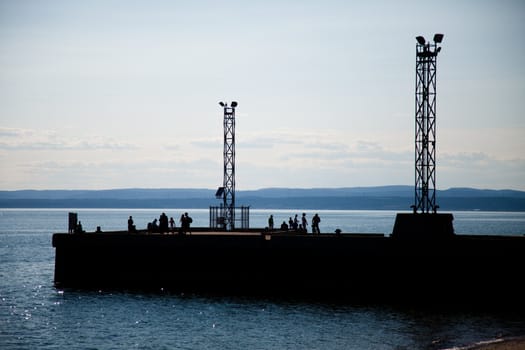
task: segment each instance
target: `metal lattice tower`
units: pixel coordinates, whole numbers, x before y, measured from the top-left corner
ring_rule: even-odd
[[[436,78],[437,56],[441,49],[438,45],[442,42],[443,34],[434,34],[433,43],[428,42],[421,36],[416,37],[417,41],[416,50],[416,74],[415,109],[415,201],[413,208],[414,212],[427,213],[436,213],[437,209],[435,191],[436,185]]]
[[[226,230],[235,230],[235,109],[238,105],[236,101],[232,101],[229,107],[225,102],[218,103],[223,107],[224,115],[224,149],[223,153],[224,159],[224,172],[222,196],[223,198],[224,220],[224,226]]]

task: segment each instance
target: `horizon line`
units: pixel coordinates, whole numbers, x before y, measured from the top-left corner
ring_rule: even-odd
[[[123,188],[116,187],[114,188],[86,189],[78,188],[71,188],[67,189],[63,188],[53,189],[54,188],[38,189],[33,188],[13,189],[0,189],[0,192],[6,192],[39,191],[43,192],[48,191],[99,191],[106,191],[145,190],[149,191],[170,190],[191,190],[212,191],[216,191],[216,188],[194,187],[121,187]],[[236,191],[241,192],[269,190],[327,190],[350,189],[371,189],[386,188],[415,187],[412,185],[407,185],[395,184],[393,185],[381,185],[359,186],[322,187],[263,187],[252,189],[236,189]],[[507,188],[484,188],[459,186],[457,187],[449,187],[444,189],[436,188],[436,191],[442,191],[463,189],[468,190],[493,191],[512,191],[525,192],[525,189]]]

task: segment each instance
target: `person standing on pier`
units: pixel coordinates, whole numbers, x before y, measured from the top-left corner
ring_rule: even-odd
[[[293,221],[293,228],[296,232],[298,229],[299,222],[298,220],[298,216],[296,213]]]
[[[193,221],[191,217],[190,218],[187,212],[183,214],[180,219],[181,226],[179,232],[181,234],[185,234],[189,232],[191,235],[190,226],[190,225],[192,222]]]
[[[317,213],[316,213],[312,219],[312,233],[315,234],[320,234],[319,225],[319,224],[321,220]]]
[[[274,222],[273,215],[270,215],[269,219],[268,220],[268,227],[271,232],[274,228]]]
[[[129,216],[128,221],[128,232],[130,232],[131,233],[136,231],[136,226],[135,228],[134,222],[132,216]]]
[[[170,227],[170,232],[173,233],[174,231],[175,226],[175,222],[173,218],[174,217],[170,217],[169,223]]]
[[[186,226],[185,222],[185,218],[184,214],[182,214],[179,221],[180,223],[179,234],[183,234],[185,233],[184,231]]]
[[[307,228],[308,224],[306,217],[306,215],[304,212],[302,215],[301,221],[302,219],[302,226],[304,233],[307,233],[308,232]]]
[[[167,216],[164,212],[160,215],[159,220],[159,230],[161,234],[164,233],[168,232],[168,218]]]

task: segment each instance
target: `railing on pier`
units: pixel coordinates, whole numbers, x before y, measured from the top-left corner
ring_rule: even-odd
[[[209,213],[209,227],[212,229],[223,230],[227,230],[226,222],[225,218],[227,208],[221,205],[222,206],[210,206]],[[240,207],[235,207],[233,211],[234,225],[233,229],[249,229],[249,206],[242,206]]]

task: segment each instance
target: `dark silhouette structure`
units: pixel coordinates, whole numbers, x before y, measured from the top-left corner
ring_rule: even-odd
[[[224,175],[223,180],[223,186],[219,187],[215,195],[217,199],[222,199],[222,205],[218,207],[210,206],[210,228],[221,229],[228,231],[232,231],[238,228],[246,229],[249,228],[249,207],[242,206],[239,208],[235,208],[235,109],[239,104],[233,100],[229,106],[227,102],[221,102],[218,104],[223,108],[224,120],[224,139],[223,156],[224,162],[223,171]],[[240,218],[237,220],[236,215],[236,210],[240,210]],[[236,225],[236,220],[241,222],[239,226]]]
[[[435,34],[432,42],[427,42],[423,36],[417,36],[416,53],[415,116],[415,202],[412,206],[413,214],[397,214],[393,232],[394,236],[411,237],[419,239],[427,238],[436,239],[450,236],[454,234],[452,214],[438,214],[436,202],[436,85],[437,57],[442,48],[438,45],[443,41],[444,34]]]
[[[381,234],[327,234],[315,235],[292,232],[281,233],[252,230],[242,234],[238,232],[216,233],[194,227],[192,235],[132,234],[116,232],[53,235],[53,245],[56,249],[54,284],[60,288],[110,289],[115,288],[192,293],[207,293],[231,295],[254,295],[341,300],[354,302],[402,303],[432,305],[446,304],[465,305],[472,304],[483,307],[507,305],[512,307],[525,306],[525,285],[521,282],[525,263],[525,237],[479,236],[457,235],[436,240],[388,237]]]
[[[68,215],[68,232],[70,233],[74,233],[76,229],[78,220],[78,214],[73,212],[69,212]]]
[[[223,203],[225,211],[225,225],[227,230],[233,230],[235,227],[235,109],[238,105],[236,101],[233,101],[229,107],[227,103],[220,102],[224,112],[224,149],[223,153],[224,157],[224,174],[223,185],[224,189],[223,194]]]
[[[436,158],[436,81],[437,57],[441,49],[438,45],[442,42],[443,34],[434,34],[433,43],[428,42],[421,36],[417,36],[416,55],[415,121],[416,128],[415,133],[415,197],[414,212],[425,213],[435,213],[437,210],[435,193],[436,185],[435,168]]]

